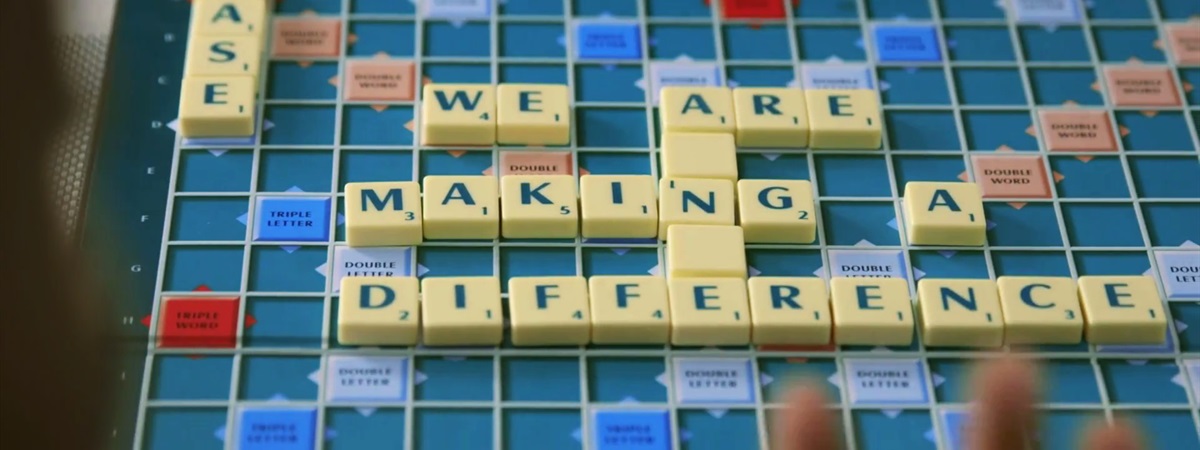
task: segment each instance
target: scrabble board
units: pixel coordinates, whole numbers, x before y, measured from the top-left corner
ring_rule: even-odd
[[[659,88],[672,85],[869,89],[879,96],[883,126],[881,150],[737,149],[740,178],[810,180],[815,194],[816,243],[745,245],[750,276],[885,277],[906,279],[914,297],[920,278],[995,279],[1002,276],[1151,276],[1165,301],[1168,329],[1165,345],[1043,345],[1028,352],[1044,365],[1043,447],[1070,449],[1085,422],[1122,415],[1138,422],[1156,449],[1200,449],[1200,25],[1200,4],[1188,0],[280,0],[267,12],[249,139],[183,138],[178,112],[189,32],[190,1],[125,0],[118,8],[84,244],[113,255],[111,283],[129,287],[115,318],[131,344],[121,362],[122,406],[111,440],[118,449],[416,449],[765,449],[781,391],[801,377],[826,386],[850,448],[868,450],[961,449],[971,361],[992,352],[922,346],[743,346],[721,347],[632,346],[435,348],[347,346],[337,341],[339,282],[345,276],[574,276],[662,274],[666,253],[658,240],[554,240],[434,241],[404,248],[353,248],[346,245],[344,187],[349,182],[417,181],[428,175],[659,174]],[[542,83],[567,85],[573,116],[569,146],[436,147],[420,145],[420,93],[423,83]],[[904,233],[904,185],[914,181],[973,181],[983,191],[988,243],[974,249],[910,245]],[[133,245],[111,249],[114,238]]]

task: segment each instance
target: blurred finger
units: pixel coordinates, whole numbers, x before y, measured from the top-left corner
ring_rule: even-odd
[[[1085,438],[1084,450],[1141,450],[1143,447],[1138,438],[1136,431],[1129,425],[1119,421],[1111,425],[1102,423],[1090,429]]]
[[[1030,362],[1012,358],[1004,358],[985,363],[975,377],[973,385],[977,400],[969,420],[967,435],[970,450],[1008,450],[1024,448],[1036,431],[1036,420],[1034,409],[1038,394],[1037,375],[1034,367]]]
[[[838,431],[837,422],[833,413],[825,408],[826,398],[823,392],[817,387],[809,385],[799,385],[788,394],[787,408],[777,415],[774,425],[775,442],[772,448],[780,450],[836,450],[838,442],[837,435]]]

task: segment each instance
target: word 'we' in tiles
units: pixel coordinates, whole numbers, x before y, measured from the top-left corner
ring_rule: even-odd
[[[915,309],[904,278],[833,278],[828,283],[817,277],[744,277],[744,272],[731,276],[732,264],[717,261],[709,273],[689,272],[659,276],[594,276],[511,277],[507,285],[511,343],[517,346],[577,346],[589,344],[758,345],[911,345],[919,327],[922,341],[927,346],[995,348],[1008,344],[1073,344],[1085,339],[1094,344],[1157,344],[1166,340],[1167,325],[1162,303],[1153,279],[1145,276],[1082,277],[1077,280],[1058,277],[1002,277],[997,280],[924,278],[918,283]],[[504,335],[499,284],[497,277],[429,277],[419,284],[414,277],[346,277],[342,282],[337,329],[339,343],[350,345],[499,345]]]

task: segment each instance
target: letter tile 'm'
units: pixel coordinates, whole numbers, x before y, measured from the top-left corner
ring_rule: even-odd
[[[261,65],[261,40],[255,36],[210,36],[190,35],[185,65],[185,76],[232,76],[242,75],[252,77],[255,88]]]
[[[697,132],[730,133],[735,132],[735,118],[731,90],[725,87],[677,86],[662,87],[660,94],[660,119],[664,133],[684,131]]]
[[[562,277],[510,277],[508,288],[512,343],[517,346],[544,346],[583,345],[588,343],[591,335],[589,298],[587,282],[582,276]]]
[[[489,84],[445,84],[431,83],[424,85],[422,92],[421,132],[423,145],[484,145],[489,146],[496,143],[496,103],[494,86]]]
[[[654,238],[658,236],[658,206],[656,184],[652,176],[644,175],[585,175],[580,177],[580,190],[582,222],[582,237],[587,238]]]
[[[662,148],[661,159],[664,178],[728,179],[735,182],[738,177],[735,145],[732,133],[667,132],[662,135]]]
[[[420,305],[418,299],[418,280],[414,277],[357,277],[349,276],[342,278],[337,323],[337,337],[340,344],[347,345],[412,345],[416,343],[420,324]]]
[[[907,282],[900,278],[857,278],[833,277],[830,282],[831,305],[834,324],[834,342],[840,345],[872,345],[905,346],[912,344],[914,325],[911,301]]]
[[[923,278],[918,283],[918,302],[925,346],[1001,347],[1004,340],[1004,323],[996,283],[989,279],[945,279]]]
[[[1166,339],[1167,323],[1163,303],[1153,278],[1145,276],[1081,276],[1078,280],[1079,292],[1086,325],[1085,336],[1091,344],[1115,345],[1162,344]]]
[[[789,88],[745,88],[739,87],[732,90],[736,119],[736,141],[738,147],[802,148],[808,146],[809,136],[809,122],[804,90]]]
[[[814,242],[816,238],[816,217],[811,183],[806,180],[760,180],[744,179],[737,182],[738,198],[739,222],[745,232],[746,243],[796,243],[805,244]]]
[[[986,240],[986,226],[981,191],[977,184],[961,182],[909,182],[905,184],[904,199],[904,211],[908,240],[911,245],[982,246]]]
[[[881,144],[882,130],[878,98],[875,91],[864,89],[852,89],[848,90],[805,90],[810,126],[809,146],[815,149],[878,149]]]
[[[499,345],[503,338],[503,318],[499,278],[491,276],[473,277],[425,277],[421,282],[423,310],[422,331],[422,343],[429,346],[458,346]]]
[[[669,277],[717,277],[746,278],[747,272],[743,232],[740,227],[728,225],[672,225],[667,232],[667,272]]]
[[[566,85],[501,83],[497,88],[498,102],[497,143],[504,144],[548,145],[565,145],[570,143],[570,117],[569,96]]]
[[[569,175],[505,175],[501,179],[502,221],[502,235],[506,238],[573,238],[577,236],[579,227],[578,198],[575,179]]]
[[[1040,277],[1002,276],[997,279],[1001,306],[1005,323],[1005,343],[1011,345],[1058,344],[1078,344],[1081,340],[1084,322],[1080,306],[1075,279],[1068,277]]]
[[[345,224],[347,244],[353,247],[401,246],[415,245],[422,242],[423,228],[420,187],[417,182],[365,182],[363,183],[346,183],[345,188],[346,213]]]
[[[823,279],[814,277],[750,277],[748,283],[749,298],[753,328],[753,342],[757,345],[825,345],[830,342],[832,326],[827,285]]]
[[[665,278],[658,276],[593,276],[588,279],[592,317],[592,342],[598,344],[664,344],[668,342],[670,327],[670,314]]]
[[[733,182],[728,180],[682,178],[678,179],[662,178],[659,183],[659,225],[658,234],[661,240],[667,238],[667,228],[673,225],[734,225],[735,207],[735,195]]]
[[[246,75],[239,76],[205,76],[185,77],[183,81],[178,116],[179,132],[185,137],[192,138],[215,137],[243,137],[253,135],[255,130],[255,83],[253,77]]]
[[[269,1],[263,0],[192,0],[192,13],[189,36],[254,36],[261,40],[265,35]]]
[[[746,281],[741,278],[668,278],[669,300],[672,320],[671,341],[672,345],[693,346],[730,345],[745,345],[750,342],[751,328],[751,318],[749,313]]]
[[[497,181],[494,176],[426,176],[423,180],[424,189],[423,204],[424,224],[423,228],[425,239],[494,239],[499,236],[500,226],[500,207]]]

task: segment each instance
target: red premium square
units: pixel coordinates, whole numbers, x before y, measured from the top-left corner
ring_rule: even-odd
[[[785,0],[724,0],[722,3],[724,17],[730,19],[737,19],[741,18],[752,19],[780,19],[785,18],[786,14],[784,3]]]
[[[237,325],[240,302],[240,298],[165,298],[159,318],[158,346],[166,348],[231,348],[235,346],[237,333]]]

